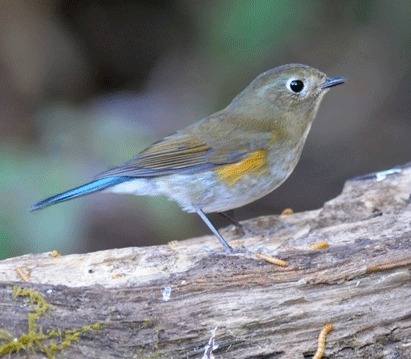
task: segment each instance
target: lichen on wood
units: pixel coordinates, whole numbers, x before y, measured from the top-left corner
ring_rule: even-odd
[[[58,353],[68,348],[74,343],[78,342],[81,336],[92,331],[101,330],[104,326],[100,323],[96,323],[89,325],[85,325],[80,328],[62,331],[55,329],[50,330],[45,333],[42,328],[39,328],[39,320],[51,309],[49,304],[41,293],[32,289],[15,286],[13,288],[13,298],[28,298],[30,303],[35,308],[27,315],[27,323],[28,331],[18,337],[14,338],[12,334],[4,328],[0,328],[0,333],[4,333],[0,338],[0,357],[20,352],[33,353],[39,352],[45,354],[48,359],[54,359]]]

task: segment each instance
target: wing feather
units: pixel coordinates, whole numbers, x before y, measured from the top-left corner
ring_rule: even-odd
[[[233,163],[242,158],[243,154],[230,152],[225,153],[214,149],[208,144],[191,134],[181,134],[177,133],[169,136],[145,149],[132,160],[120,166],[109,170],[99,175],[98,178],[102,178],[114,176],[145,177],[151,177],[162,176],[177,173],[193,173],[216,167],[225,164]]]

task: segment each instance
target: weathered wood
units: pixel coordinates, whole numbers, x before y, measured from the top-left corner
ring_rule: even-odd
[[[42,293],[52,308],[37,322],[45,331],[57,328],[65,330],[97,322],[105,324],[102,330],[86,332],[80,339],[58,354],[60,358],[202,358],[210,339],[211,333],[215,328],[214,348],[211,340],[207,351],[209,357],[222,358],[311,358],[316,350],[318,336],[325,323],[333,323],[335,328],[328,338],[325,355],[330,358],[411,358],[411,204],[411,165],[406,165],[393,171],[366,176],[348,181],[341,195],[325,204],[322,209],[285,216],[272,216],[253,219],[243,223],[248,232],[243,238],[235,237],[232,227],[222,231],[233,246],[247,248],[247,254],[225,255],[216,240],[210,236],[154,247],[117,249],[85,254],[54,257],[47,253],[8,259],[0,262],[0,328],[17,337],[27,331],[27,317],[30,307],[24,298],[12,298],[12,288],[16,285],[34,289]],[[288,266],[280,267],[255,258],[256,251],[287,260]],[[328,250],[313,250],[311,244],[324,241],[330,245]],[[34,349],[33,358],[45,356]],[[22,351],[17,357],[26,357]]]

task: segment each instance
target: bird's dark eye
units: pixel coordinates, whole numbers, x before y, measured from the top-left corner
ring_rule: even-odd
[[[296,93],[300,93],[303,89],[304,88],[304,84],[303,81],[299,80],[293,80],[289,82],[289,88],[292,92]]]

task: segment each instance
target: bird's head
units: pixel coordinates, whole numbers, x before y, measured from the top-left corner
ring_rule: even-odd
[[[345,82],[344,77],[327,77],[327,75],[317,69],[301,64],[287,64],[267,71],[261,74],[246,87],[232,102],[230,106],[234,111],[247,113],[248,116],[258,118],[271,119],[277,122],[288,122],[283,124],[288,126],[295,124],[309,124],[313,120],[324,95],[330,88],[341,84]]]

